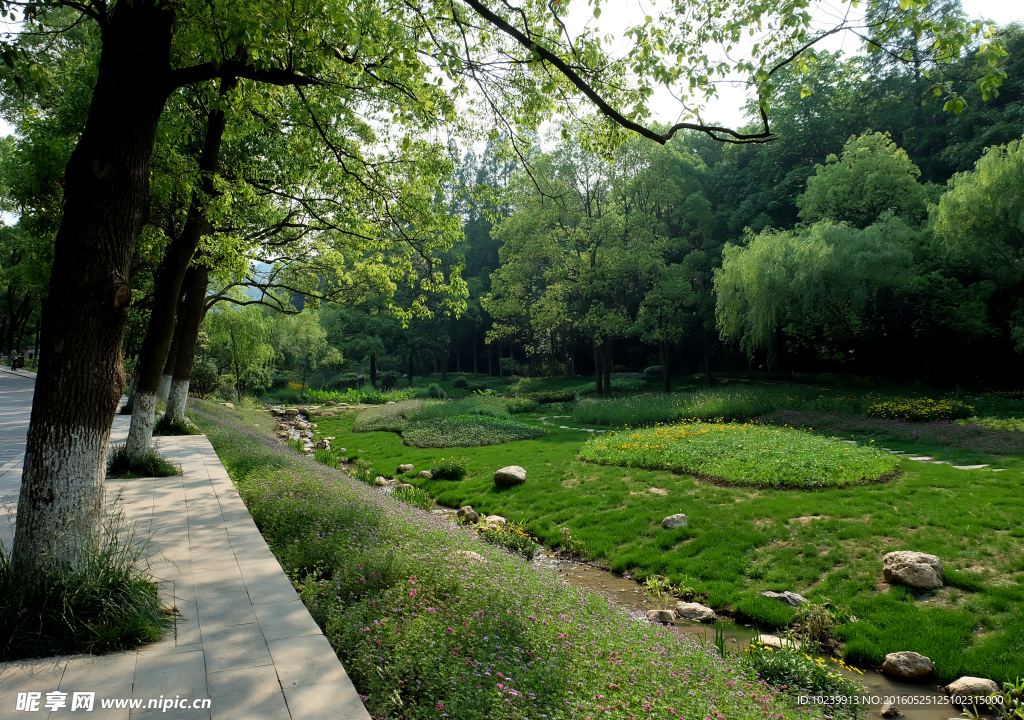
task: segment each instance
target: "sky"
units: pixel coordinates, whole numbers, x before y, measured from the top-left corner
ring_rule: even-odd
[[[615,52],[624,48],[626,44],[617,39],[615,31],[642,22],[644,17],[657,9],[650,0],[603,0],[600,22],[593,20],[589,4],[581,0],[576,0],[567,22],[570,32],[587,23],[594,25],[603,33],[613,35],[609,50]],[[748,96],[742,83],[719,85],[718,96],[708,103],[702,117],[707,122],[714,122],[730,127],[736,127],[744,123],[743,108]],[[970,19],[987,19],[1001,25],[1018,20],[1024,20],[1024,4],[1019,0],[962,0],[964,9]],[[679,103],[666,91],[657,91],[652,101],[653,120],[667,123],[679,121]],[[859,51],[860,41],[850,34],[838,34],[823,41],[818,47],[830,50],[843,50],[851,55]],[[819,8],[815,17],[823,24],[828,24],[830,14],[837,12],[826,5]],[[0,119],[0,136],[9,134],[12,128]],[[841,5],[836,2],[834,8]]]

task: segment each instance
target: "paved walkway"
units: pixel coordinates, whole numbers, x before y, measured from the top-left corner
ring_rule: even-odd
[[[168,708],[164,717],[254,720],[370,720],[343,667],[262,538],[206,436],[159,438],[160,454],[183,468],[183,474],[172,478],[121,480],[107,484],[111,498],[120,489],[126,515],[153,537],[152,573],[159,580],[164,603],[176,605],[181,613],[164,641],[134,651],[98,656],[80,656],[0,663],[0,718],[77,717],[70,712],[74,691],[97,693],[92,718],[151,718],[162,711],[146,708],[151,699],[210,699],[208,709]],[[33,382],[0,372],[0,458],[0,496],[12,513],[16,505]],[[38,712],[19,712],[16,707],[19,692],[41,692]],[[141,709],[101,709],[101,699],[141,699]],[[48,692],[68,693],[65,708],[49,711],[45,707]],[[113,435],[116,440],[126,437],[129,417],[116,416]],[[4,521],[0,535],[9,549],[13,526]]]

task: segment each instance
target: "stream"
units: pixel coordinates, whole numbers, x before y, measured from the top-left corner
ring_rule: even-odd
[[[956,706],[949,704],[945,692],[933,682],[916,682],[895,680],[871,669],[863,669],[863,674],[836,667],[841,672],[865,687],[864,695],[879,701],[870,705],[870,717],[879,719],[881,706],[886,702],[895,699],[893,703],[907,720],[964,720]],[[613,602],[633,610],[645,612],[660,607],[649,600],[642,586],[635,580],[583,563],[562,558],[543,548],[536,555],[533,562],[538,566],[551,569],[569,584],[600,593]],[[757,628],[720,617],[719,624],[724,634],[727,651],[740,652],[754,638],[762,632]],[[714,640],[714,626],[693,621],[677,620],[673,627],[679,632],[709,642]],[[435,505],[430,512],[455,522],[455,510]]]

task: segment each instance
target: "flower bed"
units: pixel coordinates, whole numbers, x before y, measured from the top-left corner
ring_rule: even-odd
[[[501,444],[507,442],[537,438],[547,434],[545,430],[512,420],[483,415],[460,415],[454,417],[417,421],[411,422],[402,432],[403,441],[407,444],[422,448],[474,447]]]
[[[906,420],[912,422],[930,422],[940,420],[951,420],[968,418],[975,414],[975,409],[971,406],[957,400],[944,399],[936,400],[929,398],[901,398],[872,403],[867,409],[867,415],[873,418]]]
[[[892,456],[882,451],[858,446],[796,430],[747,424],[694,422],[672,425],[661,425],[641,430],[620,432],[588,440],[579,454],[582,459],[603,464],[674,470],[734,484],[794,488],[832,487],[877,480],[891,475],[898,470],[898,464]]]
[[[589,591],[569,586],[554,575],[471,536],[465,530],[398,501],[331,468],[294,453],[268,434],[271,422],[256,412],[243,411],[244,427],[210,404],[197,404],[196,420],[214,445],[268,543],[301,590],[301,597],[326,633],[374,718],[584,718],[615,711],[644,720],[674,716],[739,720],[797,715],[792,699],[760,682],[741,658],[721,658],[715,648],[640,619]],[[811,705],[799,712],[801,717],[823,717],[827,709]],[[264,423],[264,432],[253,432],[253,423]]]

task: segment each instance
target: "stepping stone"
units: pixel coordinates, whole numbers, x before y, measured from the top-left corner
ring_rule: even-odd
[[[560,426],[560,429],[571,429],[567,426]]]
[[[944,464],[949,465],[951,464],[947,461],[938,461],[932,460],[934,461],[928,461],[932,464]]]
[[[957,469],[966,470],[972,470],[984,468],[989,466],[986,464],[979,464],[977,465],[971,465],[955,466],[957,465],[951,466]]]
[[[930,456],[910,456],[909,459],[913,461],[931,461],[935,459]]]

